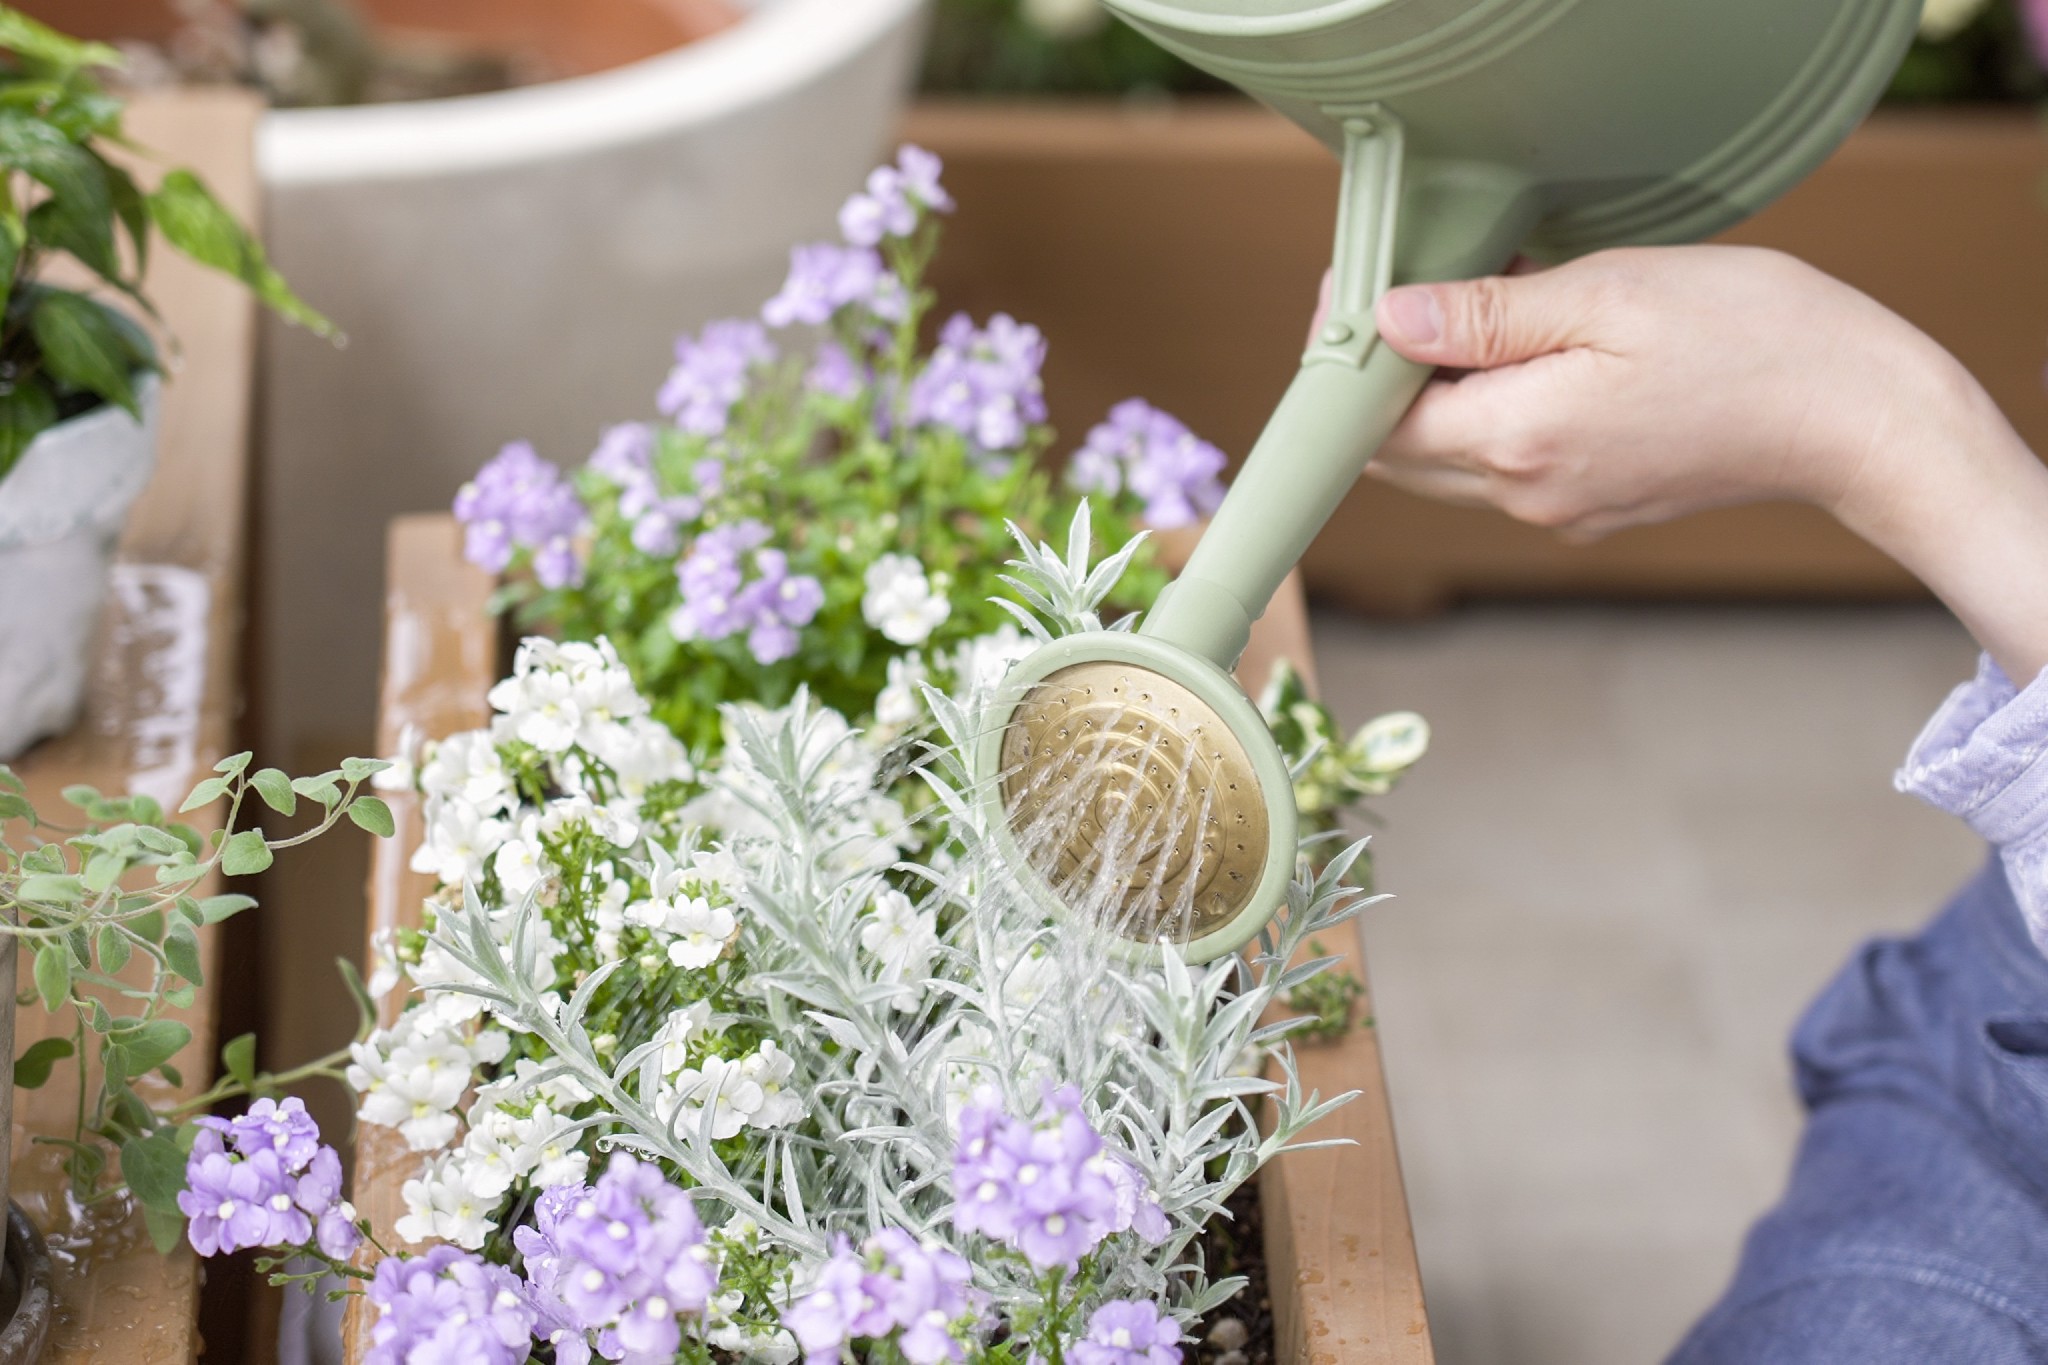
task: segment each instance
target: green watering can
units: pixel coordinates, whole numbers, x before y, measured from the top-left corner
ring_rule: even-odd
[[[1250,941],[1283,903],[1295,867],[1297,822],[1288,770],[1258,712],[1230,676],[1255,620],[1430,374],[1378,342],[1374,304],[1391,284],[1475,277],[1500,271],[1519,253],[1553,261],[1608,247],[1701,240],[1763,207],[1828,156],[1880,95],[1913,35],[1921,0],[1105,0],[1113,11],[1175,53],[1243,88],[1322,140],[1343,162],[1330,310],[1293,381],[1190,560],[1134,633],[1090,633],[1057,640],[1017,665],[975,757],[1001,855],[1032,896],[1103,931],[1110,947],[1153,954],[1161,941],[1202,962]]]

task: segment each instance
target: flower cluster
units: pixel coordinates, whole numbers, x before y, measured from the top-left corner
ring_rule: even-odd
[[[965,314],[955,314],[942,328],[939,345],[909,389],[907,415],[912,424],[944,426],[967,439],[976,451],[987,456],[1016,451],[1024,445],[1031,426],[1045,420],[1046,410],[1040,374],[1047,343],[1037,328],[998,312],[982,330]]]
[[[586,510],[572,486],[552,464],[540,458],[530,443],[519,441],[509,443],[458,491],[452,510],[465,527],[465,554],[470,561],[495,573],[507,569],[518,551],[529,552],[535,577],[547,588],[561,588],[579,582],[582,566],[573,540],[586,521]]]
[[[796,653],[798,629],[810,622],[824,602],[823,588],[815,577],[790,574],[785,552],[766,546],[771,532],[762,522],[749,520],[722,526],[699,535],[675,571],[683,600],[668,616],[668,627],[678,640],[721,640],[745,632],[748,650],[758,663],[768,666]],[[741,561],[750,551],[752,578]]]
[[[1151,1243],[1166,1237],[1166,1218],[1139,1172],[1108,1150],[1081,1110],[1079,1090],[1067,1084],[1049,1091],[1041,1118],[1035,1124],[1010,1115],[991,1096],[969,1106],[961,1115],[952,1177],[957,1196],[953,1221],[962,1231],[979,1232],[1016,1247],[1037,1268],[1071,1267],[1110,1235],[1130,1229]]]
[[[969,1336],[979,1312],[981,1297],[969,1288],[971,1273],[966,1259],[936,1241],[922,1243],[901,1229],[885,1228],[870,1236],[857,1251],[842,1243],[818,1273],[810,1292],[783,1312],[782,1321],[804,1351],[807,1365],[822,1365],[839,1360],[845,1347],[857,1341],[894,1338],[895,1348],[913,1365],[931,1365],[965,1358],[963,1338]]]
[[[364,1365],[424,1365],[428,1362],[460,1362],[464,1365],[522,1365],[530,1356],[537,1316],[519,1279],[504,1267],[487,1263],[455,1247],[440,1246],[415,1259],[388,1257],[380,1261],[365,1295],[380,1313],[372,1328]]]
[[[558,1365],[588,1360],[591,1337],[604,1359],[656,1360],[673,1358],[682,1342],[681,1318],[702,1315],[717,1289],[717,1277],[703,1227],[689,1195],[667,1181],[657,1166],[617,1152],[593,1187],[559,1187],[540,1197],[535,1225],[520,1228],[516,1237],[539,1314],[542,1339],[553,1344]]]
[[[314,1243],[325,1256],[344,1261],[361,1241],[354,1209],[341,1198],[342,1171],[336,1150],[321,1143],[318,1128],[297,1097],[278,1102],[265,1098],[255,1101],[247,1113],[231,1120],[200,1117],[186,1169],[186,1188],[177,1195],[178,1208],[188,1217],[187,1237],[200,1256],[232,1253],[243,1248],[288,1248]]]
[[[1064,1353],[1076,1365],[1178,1365],[1183,1356],[1177,1343],[1182,1335],[1178,1324],[1159,1311],[1157,1304],[1139,1300],[1114,1300],[1103,1304],[1090,1315],[1085,1334]]]
[[[732,407],[745,394],[750,371],[775,359],[776,351],[760,324],[742,320],[722,320],[707,324],[696,338],[682,337],[676,343],[676,362],[655,399],[658,410],[672,419],[681,430],[699,436],[717,436],[725,432]]]
[[[716,321],[677,342],[676,361],[654,401],[661,418],[610,426],[573,480],[519,465],[571,512],[540,542],[472,521],[472,559],[511,578],[500,600],[564,639],[612,638],[663,722],[694,750],[713,754],[723,739],[716,708],[738,700],[783,705],[799,684],[859,726],[877,720],[900,731],[918,723],[917,687],[955,688],[954,661],[995,657],[966,647],[1008,627],[1008,616],[993,604],[1011,547],[1006,521],[1038,532],[1071,516],[1078,493],[1046,474],[1041,456],[1053,445],[1041,375],[1047,343],[1037,329],[1008,315],[951,318],[927,344],[932,293],[925,285],[942,215],[953,208],[936,156],[907,146],[843,203],[837,239],[795,247],[785,280],[754,317]],[[1169,509],[1167,453],[1099,499],[1095,526],[1114,549],[1133,540],[1146,502]],[[1142,563],[1118,591],[1120,613],[1146,603],[1164,576]],[[1186,498],[1208,496],[1190,473]]]
[[[1144,519],[1155,528],[1170,529],[1189,525],[1215,512],[1225,493],[1220,477],[1228,461],[1219,449],[1193,435],[1180,421],[1135,397],[1115,405],[1106,421],[1095,426],[1073,458],[1068,474],[1070,484],[1079,491],[1113,496],[1125,489],[1144,501]]]

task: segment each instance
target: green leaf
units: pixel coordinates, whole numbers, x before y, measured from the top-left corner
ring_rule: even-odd
[[[392,814],[387,804],[381,798],[365,795],[356,797],[350,804],[346,813],[355,824],[377,836],[388,838],[394,834],[395,826]]]
[[[141,414],[131,381],[132,368],[127,337],[109,318],[108,307],[82,295],[49,288],[38,293],[31,315],[31,329],[49,374],[74,388],[84,390],[119,406],[140,420]]]
[[[84,898],[84,886],[78,877],[66,874],[36,873],[24,878],[15,892],[20,901],[47,904],[73,904]]]
[[[343,779],[350,782],[359,782],[391,767],[391,762],[384,760],[376,760],[352,757],[341,760],[340,773]]]
[[[191,984],[182,984],[168,989],[164,992],[164,1000],[175,1009],[190,1009],[196,1000],[196,989]]]
[[[55,1013],[68,998],[71,985],[71,968],[68,948],[60,941],[49,941],[36,951],[33,972],[34,981],[47,1011]]]
[[[160,1130],[146,1137],[131,1139],[121,1145],[121,1168],[123,1178],[132,1192],[146,1207],[175,1209],[176,1195],[185,1188],[186,1156],[169,1130]]]
[[[144,1074],[171,1060],[191,1041],[191,1031],[184,1023],[158,1018],[118,1037],[119,1044],[128,1050],[131,1075]]]
[[[225,777],[213,777],[200,782],[191,792],[179,808],[179,813],[185,813],[209,804],[224,794],[229,784],[229,779]]]
[[[160,942],[164,934],[165,924],[163,912],[159,909],[153,909],[126,922],[130,931],[143,940],[154,944]]]
[[[104,891],[114,884],[128,865],[126,857],[112,851],[102,850],[93,854],[88,860],[83,875],[84,886],[89,892],[98,893]]]
[[[19,380],[6,393],[0,393],[0,479],[7,475],[37,437],[57,421],[57,403],[43,376],[38,373]]]
[[[60,248],[78,254],[96,269],[113,260],[113,204],[111,188],[97,158],[33,112],[10,108],[0,109],[0,164],[29,176],[49,190],[49,197],[29,216],[32,235],[38,219]]]
[[[291,785],[296,793],[318,802],[326,809],[330,810],[340,801],[341,793],[335,782],[338,772],[331,772],[318,775],[294,779]]]
[[[45,1038],[31,1045],[14,1063],[13,1081],[18,1088],[37,1089],[47,1082],[56,1062],[73,1055],[73,1046],[70,1040],[62,1038]]]
[[[256,1034],[245,1033],[225,1044],[221,1050],[222,1067],[232,1079],[246,1089],[252,1087],[256,1073]]]
[[[105,44],[74,39],[44,25],[13,9],[0,6],[0,49],[47,68],[54,68],[54,74],[63,75],[88,67],[121,68],[125,63],[119,51]]]
[[[196,986],[204,984],[203,971],[201,967],[199,945],[191,925],[181,919],[173,924],[166,935],[162,945],[170,971]]]
[[[150,223],[150,216],[146,198],[131,176],[123,169],[102,159],[101,166],[107,180],[115,213],[129,237],[135,260],[135,277],[140,280],[147,264]]]
[[[202,911],[197,901],[187,895],[181,895],[175,901],[174,908],[186,921],[196,926],[204,922]]]
[[[204,898],[198,902],[203,924],[212,924],[220,922],[258,904],[253,897],[237,894],[223,894]]]
[[[250,751],[243,751],[223,759],[214,766],[215,772],[231,777],[238,775],[246,770],[253,756]]]
[[[295,814],[297,799],[288,776],[277,768],[265,768],[256,772],[249,780],[266,804],[279,813],[288,816]]]
[[[174,1087],[182,1087],[184,1083],[181,1071],[173,1065],[166,1063],[157,1068],[157,1074]]]
[[[27,819],[33,822],[35,817],[34,809],[25,798],[10,792],[0,793],[0,821],[11,819]]]
[[[261,872],[270,866],[274,859],[260,829],[238,831],[227,842],[223,850],[220,865],[223,872],[229,876],[246,875]]]
[[[127,933],[116,925],[103,925],[96,935],[97,958],[101,970],[110,975],[118,974],[127,964],[132,954],[132,942]]]
[[[160,1255],[168,1255],[177,1250],[185,1236],[186,1219],[174,1205],[164,1208],[145,1204],[142,1209],[153,1246]]]
[[[302,325],[322,337],[336,336],[334,324],[299,300],[279,274],[269,264],[257,242],[214,197],[194,173],[183,169],[167,173],[157,191],[147,197],[151,216],[167,241],[175,248],[202,263],[229,274],[250,287],[262,302],[285,319]]]

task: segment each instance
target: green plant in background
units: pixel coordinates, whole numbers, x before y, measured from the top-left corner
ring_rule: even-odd
[[[1308,1017],[1309,1021],[1298,1025],[1291,1036],[1300,1043],[1334,1042],[1352,1029],[1354,1008],[1365,992],[1364,982],[1349,970],[1332,967],[1312,977],[1285,996],[1285,1005],[1297,1014]],[[1320,939],[1309,942],[1308,953],[1318,959],[1332,956]]]
[[[1295,766],[1294,787],[1304,833],[1327,832],[1337,828],[1341,814],[1365,798],[1385,795],[1426,752],[1430,738],[1428,723],[1418,714],[1404,711],[1385,714],[1366,723],[1348,739],[1343,737],[1331,709],[1310,696],[1300,676],[1285,660],[1277,662],[1258,703],[1281,748]]]
[[[922,79],[925,90],[947,93],[1171,94],[1232,92],[1231,86],[1188,64],[1108,14],[1098,0],[939,0],[934,11]]]
[[[60,1061],[77,1067],[79,1097],[70,1139],[41,1138],[64,1147],[74,1198],[89,1205],[130,1189],[141,1204],[158,1247],[168,1249],[183,1233],[185,1220],[176,1202],[198,1127],[192,1120],[223,1101],[246,1096],[273,1096],[295,1081],[318,1075],[342,1081],[347,1050],[277,1074],[258,1072],[254,1035],[239,1036],[221,1048],[221,1080],[189,1100],[168,1100],[147,1078],[184,1084],[177,1060],[194,1038],[176,1013],[192,1006],[204,973],[198,930],[251,908],[253,899],[239,894],[197,895],[208,877],[252,875],[269,867],[276,851],[310,841],[345,819],[377,836],[392,834],[392,813],[382,800],[359,790],[385,763],[351,758],[335,771],[294,779],[273,767],[251,771],[248,752],[225,759],[189,794],[178,815],[224,800],[227,809],[218,831],[205,837],[146,796],[108,797],[85,785],[65,789],[65,800],[84,817],[82,826],[64,826],[36,812],[16,775],[0,765],[0,933],[13,937],[32,962],[33,1001],[61,1022],[59,1033],[28,1046],[14,1061],[14,1084],[33,1089],[46,1084]],[[243,819],[259,801],[281,817],[294,817],[302,800],[319,812],[309,829],[278,838]],[[345,960],[341,966],[363,1008],[363,1035],[373,1022],[362,986]],[[119,1178],[107,1180],[108,1156],[119,1152]]]
[[[4,478],[37,435],[55,423],[108,402],[139,416],[136,378],[159,367],[154,344],[130,316],[89,293],[48,284],[43,277],[53,259],[69,256],[83,265],[104,287],[154,317],[141,283],[153,235],[196,261],[240,279],[272,310],[325,336],[333,326],[295,297],[250,235],[190,170],[172,169],[154,191],[146,191],[105,153],[111,147],[128,145],[121,129],[122,103],[104,90],[94,70],[118,67],[122,56],[108,46],[71,39],[0,5],[0,164],[10,175],[0,186],[0,478]]]
[[[2048,7],[2039,0],[1927,0],[1920,35],[1897,74],[1889,94],[1896,101],[1917,103],[2038,100],[2048,95],[2048,74],[2044,74],[2044,55],[2048,55]]]

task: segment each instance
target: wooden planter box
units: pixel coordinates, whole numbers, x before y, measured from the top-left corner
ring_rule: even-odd
[[[1150,107],[1081,102],[999,103],[926,102],[913,109],[903,133],[945,157],[948,183],[960,203],[933,275],[943,304],[982,315],[1000,309],[1041,326],[1051,341],[1046,373],[1053,418],[1069,447],[1120,398],[1144,395],[1235,455],[1247,450],[1292,375],[1331,242],[1338,167],[1325,150],[1280,118],[1246,102],[1221,100]],[[2042,197],[2048,141],[2034,112],[1881,113],[1806,183],[1727,239],[1787,249],[1870,293],[1929,331],[1970,366],[2037,450],[2047,452],[2048,208]],[[1494,513],[1444,507],[1365,481],[1348,498],[1306,560],[1310,590],[1365,610],[1416,612],[1466,594],[1689,595],[1897,597],[1918,591],[1904,573],[1808,507],[1768,506],[1721,511],[1576,549]]]
[[[1356,1145],[1294,1154],[1273,1163],[1262,1176],[1266,1247],[1280,1361],[1290,1365],[1427,1365],[1433,1358],[1376,1036],[1369,1024],[1328,1045],[1301,1049],[1302,1082],[1326,1095],[1356,1088],[1364,1093],[1316,1130],[1319,1137],[1349,1139]],[[484,609],[492,581],[461,559],[459,529],[451,517],[438,514],[401,518],[393,524],[388,544],[384,671],[380,695],[378,753],[395,752],[407,727],[426,737],[439,737],[486,723],[485,693],[499,673],[499,625]],[[368,892],[370,933],[416,925],[431,880],[406,866],[422,831],[417,798],[393,795],[397,836],[376,844]],[[392,1226],[405,1210],[399,1188],[421,1161],[388,1128],[360,1128],[352,1184],[354,1199],[386,1246],[397,1246]],[[1306,617],[1299,585],[1286,588],[1254,640],[1266,660],[1281,653],[1306,661]],[[368,1315],[355,1299],[346,1326],[347,1359],[360,1362],[367,1345]],[[1338,945],[1361,978],[1365,972],[1356,935]],[[397,991],[380,1003],[383,1023],[392,1023],[404,1001]],[[1360,1002],[1360,1017],[1370,1019],[1370,1002]]]

